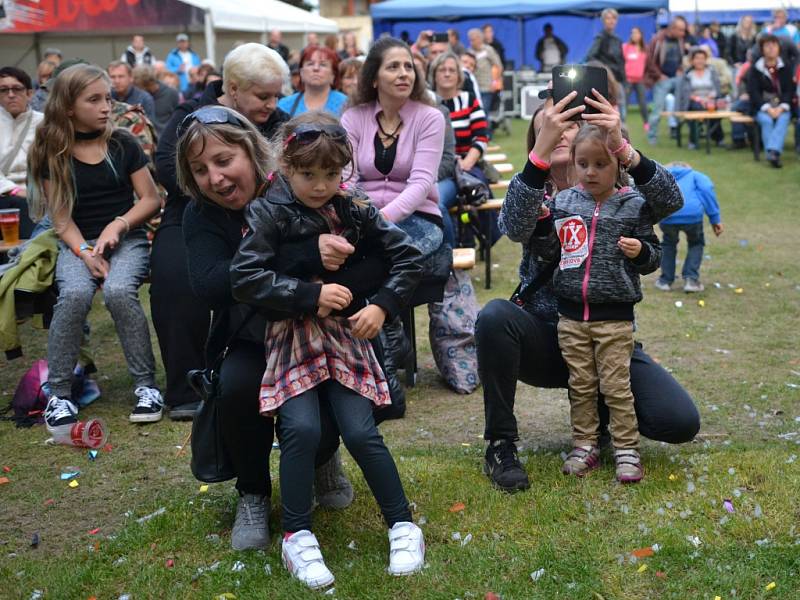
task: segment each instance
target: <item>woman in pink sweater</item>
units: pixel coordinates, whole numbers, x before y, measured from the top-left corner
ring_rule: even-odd
[[[443,150],[445,124],[441,112],[435,108],[427,92],[424,77],[416,71],[409,47],[400,40],[388,37],[379,39],[372,47],[364,63],[352,107],[343,114],[341,122],[348,134],[355,156],[355,171],[348,184],[357,184],[365,191],[384,217],[406,231],[425,257],[436,250],[442,243],[442,216],[438,206],[437,173]]]
[[[632,88],[636,90],[640,111],[644,124],[645,130],[648,131],[648,110],[646,96],[645,86],[643,82],[645,66],[647,57],[646,45],[642,31],[637,27],[633,27],[631,31],[629,41],[623,45],[623,54],[625,59],[626,85],[626,92],[629,96]]]

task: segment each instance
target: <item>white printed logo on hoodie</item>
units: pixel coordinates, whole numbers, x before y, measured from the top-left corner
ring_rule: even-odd
[[[555,220],[555,225],[561,247],[561,256],[559,267],[561,270],[577,268],[586,260],[589,252],[589,237],[586,225],[584,220],[579,214]]]

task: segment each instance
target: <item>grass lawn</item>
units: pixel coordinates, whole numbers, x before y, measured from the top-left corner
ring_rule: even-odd
[[[696,295],[657,292],[648,276],[645,299],[638,308],[638,340],[692,392],[702,414],[703,428],[696,442],[674,447],[652,442],[642,444],[647,477],[639,486],[614,484],[610,457],[604,456],[604,467],[583,481],[560,475],[560,455],[569,445],[568,405],[565,390],[538,390],[520,384],[517,401],[523,459],[533,484],[531,491],[510,496],[494,491],[481,473],[483,417],[481,392],[461,397],[447,390],[438,378],[428,347],[425,310],[417,309],[421,372],[418,386],[410,392],[407,418],[382,425],[428,545],[426,570],[410,578],[396,579],[385,573],[388,543],[377,507],[353,460],[344,459],[356,490],[355,504],[344,512],[317,511],[314,527],[336,581],[334,598],[484,599],[489,591],[505,599],[800,598],[800,506],[798,502],[800,439],[800,355],[797,332],[800,304],[798,159],[787,151],[782,171],[754,161],[747,150],[680,151],[665,135],[657,147],[646,146],[637,112],[631,116],[634,144],[659,161],[685,160],[714,179],[727,231],[718,240],[706,227],[706,255],[701,272],[707,291]],[[90,461],[85,451],[45,445],[45,428],[19,429],[0,423],[0,462],[9,481],[0,487],[0,598],[215,598],[319,598],[291,579],[281,565],[277,538],[266,552],[233,552],[228,544],[236,500],[231,482],[201,490],[178,451],[191,427],[165,420],[142,428],[126,422],[133,398],[124,360],[108,315],[99,302],[92,314],[92,340],[103,398],[82,414],[104,417],[111,431],[112,448]],[[483,290],[483,264],[472,272],[480,301],[509,296],[515,285],[520,248],[504,238],[493,253],[493,290]],[[32,359],[45,355],[46,334],[23,325],[26,358],[1,364],[0,403],[8,403],[18,380]],[[523,165],[525,123],[517,121],[512,136],[498,135],[495,140],[518,168]],[[278,480],[270,522],[274,539],[279,536]],[[82,472],[74,489],[58,475],[73,466]],[[657,545],[653,555],[636,558],[632,551]],[[163,508],[163,513],[139,524],[138,519]]]

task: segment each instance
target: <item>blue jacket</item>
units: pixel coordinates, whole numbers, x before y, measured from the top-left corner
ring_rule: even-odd
[[[704,214],[708,215],[709,221],[713,225],[721,222],[720,211],[712,180],[707,176],[690,168],[681,166],[672,166],[667,169],[673,175],[679,186],[684,198],[684,203],[682,208],[660,222],[661,224],[674,225],[680,225],[702,223]]]
[[[173,48],[166,57],[165,63],[168,70],[178,75],[180,80],[181,91],[185,93],[188,91],[189,84],[188,71],[181,72],[180,68],[183,63],[178,48]],[[199,66],[201,61],[198,55],[190,49],[192,57],[192,66]]]

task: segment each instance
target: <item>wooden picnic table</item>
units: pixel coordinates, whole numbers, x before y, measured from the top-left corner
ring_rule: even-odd
[[[687,111],[663,112],[661,116],[673,116],[678,119],[677,136],[677,143],[678,147],[682,147],[682,127],[685,122],[698,122],[705,123],[706,154],[710,154],[711,145],[710,128],[712,122],[716,121],[720,122],[724,119],[737,119],[748,116],[736,111],[720,110],[714,111]]]

